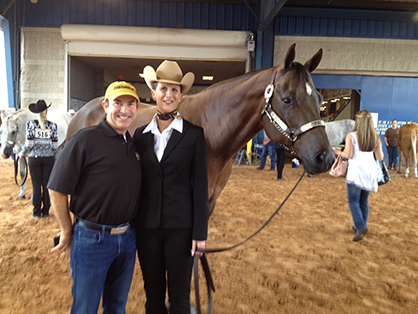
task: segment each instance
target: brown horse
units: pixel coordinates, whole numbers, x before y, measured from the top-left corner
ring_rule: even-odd
[[[286,143],[299,154],[305,169],[308,173],[321,173],[329,170],[334,160],[334,154],[329,144],[323,123],[320,119],[319,107],[323,97],[316,91],[310,74],[318,65],[322,57],[322,48],[304,65],[293,61],[295,56],[295,44],[290,47],[284,60],[278,67],[255,71],[211,86],[196,95],[185,97],[179,105],[179,110],[185,119],[204,128],[208,151],[208,168],[210,215],[213,211],[217,199],[228,181],[232,167],[232,159],[243,146],[264,128],[273,141]],[[81,128],[99,123],[105,116],[101,104],[103,97],[99,97],[86,104],[74,117],[67,131],[68,137]],[[128,131],[132,134],[137,127],[149,123],[156,112],[156,107],[144,104],[140,104],[137,116]]]
[[[401,173],[401,166],[403,158],[403,154],[405,156],[406,166],[405,173],[405,177],[409,176],[410,161],[413,161],[411,166],[415,179],[417,176],[417,145],[418,127],[418,123],[413,123],[409,124],[401,126],[398,136],[398,143],[399,155],[398,173]]]

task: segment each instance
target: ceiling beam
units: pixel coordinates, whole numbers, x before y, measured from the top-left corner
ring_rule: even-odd
[[[270,11],[267,16],[261,17],[262,22],[260,26],[258,27],[257,31],[260,32],[264,31],[269,24],[271,23],[282,8],[286,2],[288,0],[278,0]],[[264,1],[261,2],[263,7],[265,8],[262,7],[261,10],[265,9],[266,5],[264,5],[263,5]]]

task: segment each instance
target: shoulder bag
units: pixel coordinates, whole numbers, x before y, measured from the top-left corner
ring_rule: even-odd
[[[347,172],[348,164],[348,159],[341,157],[341,155],[339,155],[336,159],[329,172],[330,175],[336,177],[345,177]]]

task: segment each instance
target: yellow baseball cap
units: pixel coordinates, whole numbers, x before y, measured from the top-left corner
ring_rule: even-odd
[[[104,100],[113,100],[120,96],[127,95],[133,96],[133,97],[139,101],[139,98],[136,91],[136,88],[130,84],[126,82],[122,81],[116,81],[109,85],[106,91]]]

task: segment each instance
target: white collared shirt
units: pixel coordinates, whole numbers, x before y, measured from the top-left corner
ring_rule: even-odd
[[[168,142],[171,136],[174,128],[178,132],[182,133],[183,129],[183,118],[179,119],[174,119],[168,127],[161,133],[158,127],[157,119],[157,115],[155,115],[149,125],[144,129],[143,133],[150,132],[154,134],[154,151],[158,161],[161,161],[163,155]]]

